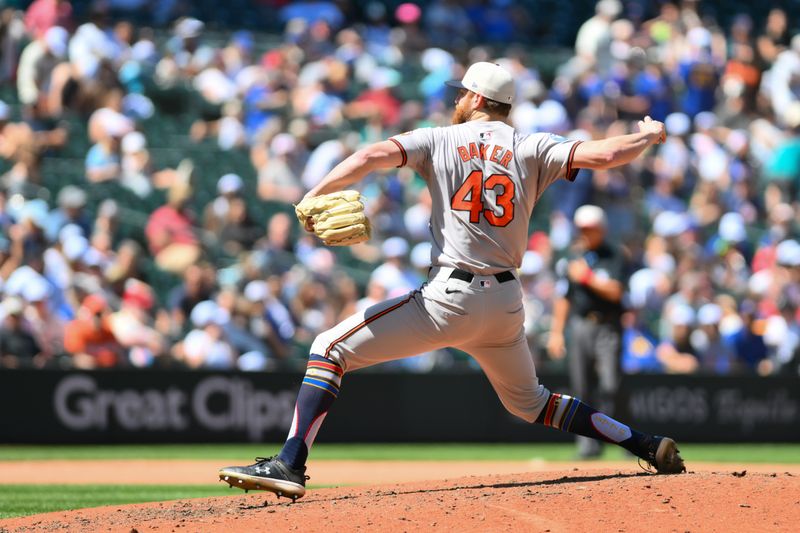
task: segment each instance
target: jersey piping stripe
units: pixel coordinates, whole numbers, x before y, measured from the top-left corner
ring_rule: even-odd
[[[407,163],[407,154],[404,148],[400,142],[393,138],[389,138],[389,140],[396,144],[400,150],[401,151],[402,159],[401,163],[396,167],[399,168],[404,167]]]
[[[583,141],[576,141],[573,145],[570,150],[567,163],[566,174],[566,178],[570,181],[574,181],[577,175],[578,169],[573,169],[572,166],[574,155],[576,149]]]
[[[408,298],[392,306],[369,318],[358,324],[339,338],[333,341],[328,347],[325,352],[325,357],[328,357],[330,352],[335,345],[341,342],[358,331],[365,326],[383,316],[407,303],[412,300],[415,295],[418,291],[416,290],[411,292]]]

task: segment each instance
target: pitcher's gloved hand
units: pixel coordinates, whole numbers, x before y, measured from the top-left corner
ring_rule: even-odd
[[[306,231],[313,233],[329,246],[347,246],[367,241],[371,236],[371,227],[368,219],[364,213],[364,206],[363,199],[358,191],[348,190],[311,197],[304,199],[294,207],[298,219]]]

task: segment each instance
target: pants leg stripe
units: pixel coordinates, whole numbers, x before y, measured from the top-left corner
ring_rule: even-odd
[[[326,370],[318,369],[320,368],[309,367],[304,377],[309,377],[315,379],[325,381],[336,387],[337,389],[341,386],[341,382],[342,378],[337,374],[333,372]]]
[[[318,388],[324,390],[332,395],[333,395],[335,399],[338,395],[338,389],[332,385],[324,381],[311,378],[307,376],[304,379],[302,383],[310,386]]]
[[[562,430],[566,431],[570,431],[571,426],[573,418],[575,414],[580,403],[580,400],[573,398],[565,419],[564,423],[561,428]]]
[[[555,410],[556,405],[560,397],[558,394],[552,393],[546,407],[546,414],[544,420],[544,425],[551,426],[552,424],[552,417]]]
[[[335,345],[343,341],[370,323],[409,302],[413,299],[417,291],[415,290],[409,294],[408,298],[388,308],[365,320],[357,325],[340,337],[332,342],[327,348],[324,355],[327,359],[329,356],[331,351]]]
[[[318,368],[322,369],[327,370],[341,376],[343,375],[343,371],[341,367],[333,363],[327,363],[319,361],[315,361],[311,360],[308,364],[308,368]]]

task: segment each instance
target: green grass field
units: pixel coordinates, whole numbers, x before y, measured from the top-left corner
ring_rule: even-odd
[[[220,485],[77,485],[63,486],[41,485],[3,485],[0,476],[0,519],[31,514],[88,507],[213,496],[238,495],[239,491],[232,491]],[[346,445],[321,443],[314,446],[313,455],[314,460],[414,461],[523,461],[528,460],[569,461],[574,458],[574,449],[571,445],[557,444],[365,444]],[[127,459],[201,459],[249,462],[253,457],[271,454],[279,448],[279,444],[224,444],[218,445],[11,446],[0,446],[0,461]],[[687,461],[754,463],[800,464],[800,444],[683,444],[680,449]],[[619,460],[624,458],[622,449],[607,447],[603,459]]]
[[[63,510],[68,510],[109,505],[120,505],[156,501],[229,495],[230,491],[225,489],[218,484],[182,486],[178,485],[84,485],[64,486],[42,485],[0,485],[0,519]]]
[[[571,445],[559,444],[473,444],[447,443],[425,444],[330,444],[320,443],[313,446],[313,460],[449,461],[512,461],[527,460],[568,461],[573,459],[575,451]],[[0,445],[0,461],[35,460],[163,459],[249,460],[257,456],[271,455],[280,449],[280,443],[267,444],[107,445]],[[682,455],[693,461],[767,463],[800,463],[800,444],[681,444]],[[607,446],[603,459],[618,460],[624,457],[622,448]]]

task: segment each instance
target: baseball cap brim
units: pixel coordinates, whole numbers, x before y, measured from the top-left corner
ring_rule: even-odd
[[[463,84],[461,80],[450,80],[445,82],[445,85],[455,88],[460,89],[467,89]]]

